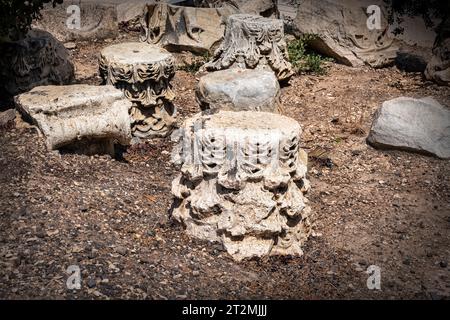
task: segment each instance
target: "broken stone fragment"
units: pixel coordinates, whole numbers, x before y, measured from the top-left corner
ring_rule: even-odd
[[[81,144],[87,153],[96,153],[97,149],[101,152],[112,153],[112,146],[115,141],[126,146],[130,141],[131,137],[130,118],[128,113],[131,103],[123,95],[121,91],[111,86],[71,85],[67,86],[45,86],[37,87],[26,93],[21,94],[15,97],[16,108],[23,114],[25,118],[30,120],[39,128],[46,138],[47,147],[52,150],[76,144]],[[90,148],[94,145],[95,149]]]

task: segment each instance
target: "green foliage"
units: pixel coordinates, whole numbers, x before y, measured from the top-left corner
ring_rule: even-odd
[[[50,3],[54,6],[59,3],[63,3],[63,0],[30,0],[26,1],[20,0],[0,0],[0,41],[14,41],[23,38],[29,29],[33,20],[40,18],[40,11],[43,7],[45,3]]]
[[[311,51],[309,47],[311,42],[317,39],[317,35],[309,34],[305,34],[299,39],[297,39],[288,43],[288,51],[290,60],[293,66],[296,73],[304,73],[325,74],[326,70],[324,66],[324,62],[331,61],[331,59],[322,56],[318,54]]]

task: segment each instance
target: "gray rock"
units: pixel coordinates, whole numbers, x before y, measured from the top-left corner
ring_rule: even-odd
[[[196,92],[196,96],[199,104],[202,110],[209,110],[216,111],[220,110],[237,111],[261,111],[279,113],[279,105],[280,87],[277,79],[274,73],[270,71],[249,69],[228,69],[207,74],[200,79]]]
[[[113,143],[116,141],[122,144],[128,144],[131,138],[130,118],[128,111],[131,107],[131,103],[120,90],[110,86],[70,85],[72,86],[47,86],[37,87],[30,91],[15,97],[16,108],[28,119],[37,125],[46,138],[48,148],[52,150],[74,144],[79,144],[84,153],[113,153]]]
[[[436,101],[430,97],[419,99],[404,97],[394,99],[384,102],[381,108],[377,111],[367,140],[372,146],[380,148],[391,148],[431,154],[444,159],[450,159],[450,109],[441,105]]]

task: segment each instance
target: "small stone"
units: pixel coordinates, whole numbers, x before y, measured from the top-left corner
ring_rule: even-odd
[[[71,50],[75,49],[77,46],[75,42],[68,42],[64,44],[65,48]]]
[[[115,251],[119,254],[123,256],[125,256],[126,255],[128,251],[127,248],[126,248],[122,246],[117,246],[119,247],[116,247]]]
[[[87,286],[90,288],[92,288],[96,286],[96,282],[95,279],[91,278],[89,278],[87,282]]]
[[[199,276],[200,274],[201,273],[197,270],[195,270],[192,272],[193,276]]]

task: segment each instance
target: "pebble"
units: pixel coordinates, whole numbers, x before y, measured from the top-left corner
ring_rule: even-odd
[[[75,42],[68,42],[64,44],[65,48],[71,50],[75,49],[77,46]]]
[[[119,247],[116,247],[115,251],[119,254],[123,256],[127,255],[128,250],[126,250],[128,249],[122,246],[117,246]]]
[[[96,282],[95,279],[90,278],[89,280],[88,278],[87,285],[89,288],[92,288],[96,286]]]

